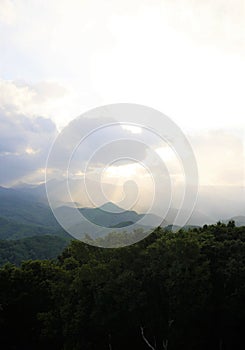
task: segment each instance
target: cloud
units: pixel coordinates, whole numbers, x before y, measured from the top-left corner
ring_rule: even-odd
[[[147,137],[144,133],[137,134],[140,139],[137,141],[134,129],[129,128],[127,129],[119,124],[117,120],[111,117],[107,117],[106,112],[95,112],[95,117],[88,117],[85,115],[80,116],[70,123],[61,133],[55,143],[52,152],[50,160],[50,167],[60,169],[65,172],[69,163],[71,174],[76,174],[80,172],[84,172],[88,161],[88,171],[92,171],[96,168],[102,168],[112,161],[122,157],[127,158],[132,157],[139,161],[145,159],[147,146],[145,144]]]
[[[46,120],[41,117],[31,120],[26,119],[22,116],[15,115],[16,124],[10,124],[7,117],[0,111],[0,124],[1,122],[0,137],[1,141],[0,148],[0,161],[1,165],[0,176],[0,184],[4,185],[8,185],[18,181],[22,181],[27,177],[30,182],[39,182],[44,181],[44,174],[42,170],[45,166],[48,152],[55,135],[55,125],[49,121],[50,125],[46,125]],[[35,173],[35,177],[31,175]],[[39,172],[39,178],[37,175]]]
[[[178,1],[164,0],[107,1],[51,1],[44,4],[39,0],[32,2],[27,6],[25,1],[13,1],[16,20],[13,26],[1,26],[0,52],[5,52],[1,57],[0,75],[12,79],[24,79],[30,81],[51,80],[57,81],[69,91],[62,97],[53,97],[54,86],[44,87],[52,98],[46,98],[37,86],[26,91],[25,113],[33,113],[52,118],[60,129],[75,117],[91,107],[121,101],[142,103],[156,108],[174,118],[183,129],[226,126],[228,128],[235,123],[242,126],[245,112],[243,95],[245,78],[244,63],[244,0],[195,1],[189,0]]]
[[[245,177],[244,170],[245,157],[244,150],[244,134],[242,130],[227,130],[218,129],[214,130],[205,130],[196,133],[191,136],[190,137],[197,160],[199,171],[199,180],[201,185],[222,186],[243,186]]]
[[[67,91],[58,83],[45,81],[32,84],[19,81],[0,81],[0,151],[1,161],[3,165],[0,178],[1,183],[13,182],[27,176],[31,182],[31,173],[37,182],[39,169],[43,179],[43,170],[50,145],[57,133],[55,123],[41,114],[34,113],[39,110],[43,111],[46,104],[64,97]],[[174,155],[173,151],[169,149],[153,135],[143,128],[139,128],[125,125],[103,128],[104,123],[112,124],[116,121],[112,117],[106,118],[106,108],[104,114],[91,118],[84,116],[73,121],[68,128],[64,130],[57,152],[53,170],[56,174],[58,169],[62,169],[64,159],[70,155],[74,147],[76,147],[70,165],[71,174],[84,173],[87,161],[92,157],[87,170],[93,178],[97,170],[105,167],[114,159],[122,157],[134,158],[138,161],[148,164],[156,175],[160,177],[158,164],[154,165],[149,155],[147,144],[154,148],[156,153],[166,162],[174,183],[179,184],[184,183],[180,165]],[[242,185],[244,181],[244,136],[242,132],[223,130],[218,129],[192,133],[190,139],[196,155],[199,171],[199,177],[201,185]],[[80,145],[81,135],[85,135],[91,133]],[[113,146],[107,145],[108,141],[113,141]],[[124,138],[132,140],[125,142]],[[74,138],[78,142],[74,145]]]
[[[244,2],[243,0],[218,0],[214,1],[210,0],[199,0],[194,2],[190,0],[174,1],[166,0],[161,2],[161,9],[163,14],[165,11],[165,18],[171,26],[187,34],[196,41],[197,45],[200,45],[200,43],[217,45],[219,48],[228,49],[232,48],[237,51],[245,53],[244,48],[244,17],[245,13]]]
[[[52,120],[60,130],[72,117],[76,117],[76,109],[77,103],[75,100],[77,97],[68,83],[68,86],[55,80],[44,80],[32,82],[21,80],[8,80],[0,79],[0,107],[4,109],[9,113],[18,113],[26,115],[30,117],[35,117],[39,115]]]
[[[44,180],[44,175],[41,170],[38,180],[37,173],[39,169],[45,167],[46,158],[52,142],[57,132],[55,124],[50,120],[40,116],[34,117],[29,117],[23,114],[15,112],[10,108],[9,111],[5,104],[5,108],[0,107],[0,161],[1,165],[0,176],[0,184],[10,184],[16,181],[22,180],[26,175],[30,178],[32,173],[36,173],[35,177],[37,182]]]
[[[0,24],[1,22],[8,25],[12,25],[15,21],[16,17],[16,13],[15,8],[13,1],[9,0],[0,0]]]
[[[64,98],[67,93],[67,89],[59,83],[54,81],[41,81],[34,83],[29,83],[24,81],[18,80],[14,81],[1,79],[0,82],[0,107],[7,109],[9,111],[20,113],[28,114],[29,116],[38,115],[44,115],[48,116],[48,110],[52,105],[52,103],[57,103],[57,100]]]

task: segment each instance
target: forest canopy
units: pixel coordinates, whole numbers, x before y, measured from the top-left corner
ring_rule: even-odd
[[[7,263],[0,270],[0,348],[5,349],[41,349],[74,350],[111,349],[115,350],[130,349],[189,349],[201,349],[237,350],[244,349],[245,307],[245,227],[235,227],[234,222],[230,222],[226,225],[221,223],[177,232],[168,232],[158,227],[150,236],[138,243],[129,247],[114,249],[104,249],[88,245],[79,241],[72,241],[56,260],[31,260],[23,262],[20,267]]]

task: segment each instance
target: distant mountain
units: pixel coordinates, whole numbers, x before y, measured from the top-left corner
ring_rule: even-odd
[[[162,224],[163,226],[167,225],[166,221],[162,222],[161,218],[153,214],[138,214],[137,212],[130,210],[125,210],[116,205],[111,202],[108,202],[97,208],[73,208],[65,206],[58,207],[54,211],[58,218],[60,217],[66,223],[66,227],[70,228],[72,232],[83,234],[83,235],[88,234],[94,237],[102,236],[104,233],[108,232],[108,228],[117,228],[128,231],[138,228],[143,228],[144,230],[148,230]],[[77,209],[78,209],[82,216],[77,215]]]
[[[125,210],[110,202],[105,204],[98,208],[79,208],[79,210],[85,218],[99,226],[107,227],[111,227],[119,224],[123,222],[131,222],[135,223],[144,218],[147,223],[150,227],[152,223],[156,225],[157,222],[161,222],[160,218],[152,214],[139,214],[135,211],[129,210]],[[152,219],[154,216],[154,220]],[[126,224],[123,226],[127,226]]]
[[[141,228],[148,230],[160,225],[165,227],[170,225],[176,229],[180,227],[180,223],[175,220],[179,209],[171,208],[163,222],[157,215],[150,213],[151,214],[138,213],[133,210],[125,210],[111,202],[105,203],[99,207],[94,208],[83,206],[79,203],[83,202],[82,193],[78,191],[81,181],[71,180],[71,192],[78,201],[75,203],[70,202],[71,198],[62,198],[64,202],[57,201],[54,211],[57,217],[61,217],[66,224],[66,228],[72,228],[71,232],[79,233],[78,238],[86,233],[96,237],[103,235],[107,232],[109,228],[131,232],[132,229]],[[61,229],[47,201],[45,183],[39,185],[19,184],[14,188],[8,188],[0,187],[0,219],[0,238],[13,239],[26,237],[35,235],[52,234]],[[222,216],[213,216],[210,209],[208,215],[202,210],[208,203],[208,197],[204,196],[206,205],[201,206],[202,200],[193,212],[185,227],[202,226],[205,224],[213,224],[222,219]],[[67,185],[65,180],[52,180],[47,183],[53,194],[62,193],[62,189]],[[238,226],[245,225],[244,216],[232,216]],[[82,215],[77,215],[77,209],[74,208],[74,203]],[[4,222],[3,219],[9,220]],[[15,223],[19,224],[18,228]]]
[[[38,225],[42,226],[56,228],[58,230],[59,226],[49,206],[43,203],[38,201],[37,197],[32,194],[26,193],[20,190],[16,189],[0,187],[0,217],[4,217],[11,220],[24,224]]]
[[[195,211],[203,212],[207,216],[215,222],[219,221],[219,220],[231,218],[240,215],[245,216],[245,187],[239,186],[225,186],[221,185],[219,186],[200,186],[199,189],[198,198]],[[208,222],[205,223],[208,224]]]
[[[42,202],[47,203],[46,188],[45,183],[42,183],[37,185],[33,184],[29,184],[21,182],[12,187],[12,189],[18,190],[20,192],[25,195],[31,196],[31,197],[36,199],[40,202]]]
[[[39,225],[23,224],[6,218],[0,217],[0,240],[15,240],[36,236],[53,235],[58,236],[64,238],[68,238],[69,234],[61,228],[57,230],[57,228],[48,227]]]
[[[186,224],[186,225],[193,226],[201,226],[205,224],[212,224],[218,221],[212,218],[200,211],[196,209],[191,213],[189,220]],[[175,226],[179,226],[178,218],[176,223],[175,220],[178,214],[179,210],[175,208],[170,208],[170,209],[166,217],[166,221],[172,225],[172,223],[175,223]],[[186,212],[186,218],[188,215],[187,214]]]
[[[120,228],[125,227],[131,225],[132,225],[135,223],[131,221],[127,221],[125,222],[121,222],[115,225],[111,226],[111,228]]]
[[[37,225],[23,224],[6,218],[0,217],[0,240],[13,240],[34,236],[39,236],[43,235],[52,234],[56,232],[56,229],[52,228],[46,228],[45,226]]]
[[[112,213],[120,213],[124,211],[125,210],[121,208],[115,204],[111,202],[106,202],[108,203],[105,203],[98,208],[98,209]]]
[[[200,186],[199,188],[198,197],[195,209],[188,223],[190,225],[196,225],[213,224],[220,220],[240,215],[244,216],[245,200],[244,191],[245,191],[244,187],[238,186]],[[69,179],[69,187],[71,198],[67,191],[67,183],[66,179],[51,179],[47,184],[52,202],[55,207],[66,206],[72,206],[71,199],[81,208],[90,207],[90,201],[88,198],[84,182],[82,179]],[[22,193],[24,197],[28,196],[33,198],[36,202],[48,204],[46,193],[46,187],[45,183],[37,185],[32,185],[23,183],[19,183],[14,189]],[[92,194],[98,201],[98,203],[104,203],[107,199],[101,197],[101,183],[89,180],[85,182]],[[119,187],[114,184],[103,183],[103,188],[108,197],[112,196],[115,191],[118,191]],[[179,222],[174,222],[174,218],[176,215],[177,209],[174,205],[165,219],[170,224],[174,223],[179,226]],[[105,211],[111,211],[109,207],[111,203],[106,203]],[[162,208],[158,208],[159,214]]]
[[[21,188],[8,188],[0,187],[0,219],[0,239],[17,239],[31,236],[56,233],[55,232],[61,228],[48,204],[41,202],[37,192],[33,193],[33,189],[38,190],[32,186]],[[157,216],[153,214],[140,214],[131,210],[124,210],[110,201],[97,208],[92,208],[86,207],[82,208],[78,208],[82,215],[77,217],[77,210],[73,207],[68,205],[59,207],[55,209],[55,213],[66,222],[67,227],[73,227],[75,231],[85,235],[85,233],[99,236],[105,232],[104,228],[117,228],[127,230],[132,230],[132,224],[135,224],[134,228],[143,228],[145,231],[152,227],[156,227],[161,223],[161,219]],[[44,186],[41,185],[37,188],[42,192]],[[143,223],[138,222],[144,218]],[[91,222],[95,224],[91,226]]]
[[[39,185],[24,183],[26,182],[19,181],[21,182],[19,182],[10,188],[14,189],[18,189],[16,190],[21,189],[19,190],[26,189],[33,189],[37,187],[38,185],[39,187]]]

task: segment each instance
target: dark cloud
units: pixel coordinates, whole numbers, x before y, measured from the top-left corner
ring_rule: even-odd
[[[77,172],[87,162],[94,152],[96,153],[89,166],[102,167],[115,158],[132,156],[138,160],[143,160],[146,156],[146,146],[141,142],[145,140],[145,135],[140,135],[141,141],[129,141],[133,134],[128,130],[124,130],[114,119],[99,115],[94,118],[89,118],[85,116],[79,117],[69,124],[61,133],[55,144],[54,151],[54,157],[50,161],[49,166],[54,170],[66,170],[71,155],[75,149],[74,156],[71,163],[72,167],[72,171]],[[0,180],[0,184],[6,184],[17,181],[41,168],[45,167],[47,158],[51,145],[54,140],[57,133],[55,124],[50,120],[39,116],[34,118],[17,113],[12,110],[8,112],[5,106],[5,109],[0,109],[0,159],[1,163]],[[108,142],[112,143],[108,146],[103,146]]]
[[[59,168],[62,170],[66,170],[70,159],[74,171],[81,169],[92,156],[92,162],[91,166],[102,166],[113,160],[123,156],[127,157],[131,156],[138,160],[143,160],[146,156],[146,148],[145,144],[147,137],[145,134],[136,136],[132,134],[129,130],[124,130],[120,124],[115,119],[106,117],[102,115],[97,115],[93,118],[89,118],[85,116],[81,116],[70,123],[62,132],[57,139],[52,150],[49,164],[51,168]]]
[[[51,144],[56,134],[56,126],[51,120],[40,117],[30,118],[24,115],[7,111],[6,109],[0,109],[0,160],[1,164],[0,177],[0,184],[8,184],[34,172],[41,168],[45,167],[46,159]]]

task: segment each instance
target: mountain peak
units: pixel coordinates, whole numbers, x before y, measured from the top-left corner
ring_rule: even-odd
[[[99,209],[112,213],[120,213],[125,211],[125,209],[121,208],[112,202],[109,202],[105,203],[99,207]]]

